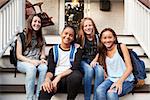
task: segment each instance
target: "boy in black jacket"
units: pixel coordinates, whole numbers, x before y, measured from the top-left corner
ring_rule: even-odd
[[[76,36],[74,28],[73,28],[70,26],[66,26],[61,34],[61,37],[62,41],[60,45],[57,45],[57,52],[55,52],[54,46],[49,52],[48,67],[48,71],[46,75],[45,81],[42,86],[42,89],[40,93],[39,100],[50,100],[52,96],[58,92],[58,90],[62,89],[67,88],[67,94],[68,92],[67,100],[75,100],[76,95],[77,96],[80,85],[81,87],[82,81],[82,74],[79,69],[80,65],[82,50],[76,46],[74,44],[75,38]],[[73,56],[74,54],[73,60],[71,59],[70,58],[71,51],[74,46],[74,51]]]

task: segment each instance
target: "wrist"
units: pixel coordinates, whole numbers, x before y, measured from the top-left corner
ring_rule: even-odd
[[[45,81],[46,82],[50,82],[52,80],[50,78],[46,78]]]
[[[61,79],[61,75],[56,76],[60,79]]]
[[[46,59],[45,56],[41,56],[40,59],[40,60],[44,59],[45,60]]]
[[[119,83],[123,83],[123,80],[121,79],[118,80]]]

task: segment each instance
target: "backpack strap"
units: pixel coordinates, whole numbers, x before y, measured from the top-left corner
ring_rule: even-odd
[[[19,34],[21,40],[22,46],[22,54],[24,52],[25,48],[25,36],[24,32],[20,33]]]
[[[58,57],[58,46],[60,45],[57,44],[53,46],[53,53],[54,57],[54,61],[57,65]]]
[[[97,33],[96,35],[95,33],[96,41],[97,46],[99,46],[99,37]],[[83,41],[83,47],[85,44],[85,37]]]
[[[121,49],[121,43],[119,43],[118,42],[117,47],[118,52],[124,61],[125,61],[124,58],[123,53]]]
[[[25,48],[25,36],[24,32],[20,32],[22,33],[18,33],[19,36],[21,40],[22,46],[22,54],[24,52]],[[17,69],[17,65],[15,65],[15,72],[14,77],[16,77]],[[15,44],[15,49],[16,49],[16,45]],[[14,41],[16,42],[18,41]],[[18,43],[14,43],[16,44]]]
[[[75,50],[75,45],[73,45],[75,44],[71,45],[70,57],[70,61],[71,65],[72,65],[74,61],[75,53],[74,54]]]
[[[57,65],[58,59],[58,55],[59,57],[58,52],[59,45],[57,44],[53,46],[53,53],[54,57],[54,61]],[[75,49],[76,49],[74,44],[70,46],[72,47],[69,49],[71,49],[70,54],[70,60],[71,66],[73,64],[75,55]]]
[[[99,45],[99,38],[98,34],[95,34],[96,38],[96,41],[98,47]]]

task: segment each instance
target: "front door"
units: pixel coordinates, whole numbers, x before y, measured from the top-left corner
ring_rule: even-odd
[[[84,1],[82,0],[65,0],[65,23],[63,24],[68,25],[70,25],[75,27],[75,29],[77,29],[81,20],[84,16]]]

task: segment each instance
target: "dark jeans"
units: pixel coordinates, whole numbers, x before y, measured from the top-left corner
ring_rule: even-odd
[[[78,91],[82,84],[82,73],[78,70],[74,70],[72,73],[65,77],[61,79],[61,80],[58,84],[58,86],[57,84],[58,89],[56,93],[52,92],[48,93],[47,90],[45,93],[43,89],[40,91],[40,94],[38,100],[50,100],[53,95],[62,90],[67,90],[67,95],[68,93],[67,100],[75,100],[76,97],[78,93]]]

